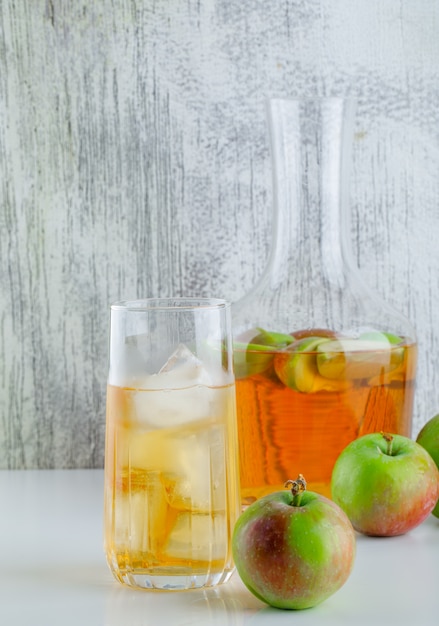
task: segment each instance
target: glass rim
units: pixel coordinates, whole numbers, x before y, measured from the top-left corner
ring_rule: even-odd
[[[186,311],[204,309],[218,310],[230,308],[230,302],[224,299],[207,297],[157,297],[149,298],[128,300],[123,300],[112,303],[110,306],[111,311],[144,312],[153,310],[158,311]]]

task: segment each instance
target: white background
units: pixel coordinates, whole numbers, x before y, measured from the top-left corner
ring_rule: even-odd
[[[0,472],[0,490],[5,513],[0,518],[0,623],[13,626],[154,626],[161,624],[168,626],[309,626],[386,626],[390,624],[436,626],[439,607],[437,584],[439,573],[439,520],[431,515],[415,529],[399,537],[379,538],[356,534],[356,555],[353,569],[346,583],[333,595],[319,605],[303,611],[280,610],[267,606],[248,591],[235,571],[229,583],[213,588],[181,592],[157,592],[133,590],[115,581],[105,561],[102,534],[103,471],[99,470],[67,470],[31,471]]]

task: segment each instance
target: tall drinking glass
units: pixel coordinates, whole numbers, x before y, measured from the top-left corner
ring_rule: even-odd
[[[105,550],[109,566],[118,581],[136,588],[178,590],[211,586],[227,581],[232,573],[231,534],[241,506],[239,488],[235,395],[232,361],[230,306],[222,300],[177,298],[119,302],[111,306],[109,374],[108,378],[105,469]]]

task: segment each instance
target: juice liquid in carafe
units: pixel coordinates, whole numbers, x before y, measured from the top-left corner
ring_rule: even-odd
[[[384,334],[360,339],[339,339],[330,331],[321,332],[315,337],[311,330],[309,336],[292,341],[291,345],[280,350],[248,344],[246,350],[235,349],[235,360],[238,364],[236,385],[242,503],[248,503],[265,494],[283,487],[284,482],[301,474],[305,475],[309,488],[329,496],[332,469],[339,454],[350,441],[364,434],[381,430],[410,436],[415,377],[416,345],[410,341]],[[385,342],[388,337],[395,343]]]

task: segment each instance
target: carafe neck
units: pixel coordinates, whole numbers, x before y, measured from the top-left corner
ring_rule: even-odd
[[[277,99],[269,101],[268,114],[273,174],[273,240],[269,261],[261,278],[251,290],[232,307],[232,315],[237,336],[246,329],[263,328],[286,333],[306,329],[329,329],[345,336],[356,337],[365,332],[378,330],[403,337],[415,337],[414,331],[407,319],[396,312],[364,281],[352,254],[348,187],[353,139],[354,106],[352,101],[338,98],[291,100]]]
[[[354,107],[352,102],[336,98],[320,100],[270,100],[268,113],[273,170],[273,196],[274,204],[273,227],[273,242],[269,264],[267,268],[273,287],[278,287],[299,271],[305,273],[312,284],[319,280],[340,288],[345,287],[348,273],[354,265],[350,244],[350,229],[347,200],[348,196],[348,170],[352,141]]]

